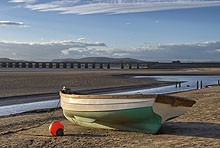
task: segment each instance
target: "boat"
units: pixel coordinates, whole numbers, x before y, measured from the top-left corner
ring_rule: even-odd
[[[179,97],[167,95],[140,94],[125,95],[107,94],[82,94],[74,92],[69,89],[65,89],[60,92],[61,106],[63,110],[64,116],[70,121],[77,125],[94,128],[113,129],[117,130],[128,131],[141,132],[151,134],[155,134],[159,131],[161,127],[164,122],[177,117],[185,113],[189,109],[197,102],[190,99]]]

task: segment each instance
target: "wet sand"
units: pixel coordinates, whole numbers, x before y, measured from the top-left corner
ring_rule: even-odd
[[[173,95],[191,98],[192,99],[197,100],[197,103],[185,114],[164,124],[160,132],[156,135],[150,135],[142,133],[97,129],[87,128],[74,125],[64,118],[61,109],[47,112],[38,112],[26,113],[14,116],[2,117],[0,119],[0,147],[216,147],[220,147],[220,86],[217,86],[209,88],[205,88],[201,90],[196,90],[187,92],[175,93]],[[87,74],[91,73],[91,77],[95,73],[100,76],[95,81],[89,80],[82,80],[78,77],[81,83],[78,82],[78,90],[84,89],[83,84],[88,83],[86,90],[88,90],[97,84],[97,89],[117,86],[129,86],[136,85],[140,81],[141,85],[146,85],[146,82],[141,81],[138,79],[128,79],[124,77],[114,77],[114,75],[129,74],[151,74],[155,73],[164,74],[170,73],[175,74],[175,72],[167,71],[164,72],[160,71],[116,71],[107,72],[86,72]],[[49,134],[48,129],[50,123],[57,120],[62,121],[65,127],[65,136],[61,137],[53,137]],[[61,86],[56,85],[47,88],[52,91]],[[55,83],[66,81],[64,83],[72,83],[67,81],[63,77]],[[50,77],[55,77],[58,73],[52,73]],[[42,93],[41,87],[35,93]],[[20,73],[22,79],[27,74]],[[77,73],[83,74],[84,72],[74,72],[70,75]],[[105,78],[101,78],[102,74],[106,73]],[[210,71],[205,71],[201,74],[210,73]],[[14,94],[19,95],[19,91]],[[112,83],[108,85],[109,81]],[[45,84],[50,86],[49,84],[45,83]]]
[[[0,97],[8,97],[15,96],[28,95],[48,93],[58,93],[58,91],[62,89],[63,86],[70,87],[76,91],[85,92],[97,92],[102,90],[111,91],[109,90],[127,89],[131,88],[132,89],[143,87],[150,87],[159,84],[154,81],[156,80],[149,79],[146,81],[139,79],[129,79],[123,75],[135,75],[146,74],[145,70],[133,71],[128,71],[114,70],[110,71],[104,70],[97,70],[91,71],[56,71],[34,72],[0,72],[0,87],[1,85],[0,93]]]

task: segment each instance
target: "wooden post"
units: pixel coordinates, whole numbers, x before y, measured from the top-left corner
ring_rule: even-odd
[[[220,85],[220,80],[218,80],[218,85]]]
[[[200,89],[204,88],[203,87],[203,83],[201,79],[200,84]]]
[[[197,86],[196,84],[198,90],[199,88],[199,81],[196,82]]]
[[[175,86],[177,89],[177,83],[176,81]]]
[[[181,82],[179,82],[179,87],[181,87]]]

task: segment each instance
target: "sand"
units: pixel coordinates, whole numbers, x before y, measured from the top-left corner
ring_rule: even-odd
[[[34,72],[0,72],[0,86],[2,86],[0,90],[0,97],[18,96],[23,95],[50,93],[56,93],[61,90],[63,86],[69,87],[77,91],[87,91],[92,92],[100,90],[109,89],[109,90],[128,89],[127,87],[130,86],[132,89],[136,87],[146,87],[150,86],[157,85],[154,80],[143,81],[142,79],[129,79],[124,77],[125,74],[131,74],[129,75],[137,74],[137,75],[146,73],[142,70],[138,71],[128,71],[114,70],[110,71],[102,70],[96,70],[94,71],[56,71]]]
[[[220,147],[220,86],[214,86],[216,87],[207,88],[185,92],[177,93],[172,95],[188,97],[197,101],[197,102],[187,113],[177,118],[165,123],[157,135],[152,135],[136,132],[130,132],[110,130],[86,128],[74,125],[68,121],[63,117],[62,110],[60,109],[53,111],[45,112],[35,112],[22,114],[14,116],[0,117],[0,147],[216,147],[216,148]],[[138,74],[142,73],[146,75],[146,71],[114,71],[110,72],[100,72],[103,73],[109,73],[104,76],[108,77],[102,81],[111,82],[111,86],[118,86],[134,85],[138,80],[132,80],[122,77],[114,77],[113,74]],[[65,127],[65,135],[61,137],[53,137],[49,134],[48,129],[50,123],[57,120],[62,121]],[[102,84],[100,81],[100,89],[105,87],[109,84]],[[81,82],[87,81],[88,86],[96,84],[89,84],[90,80],[81,80]],[[166,71],[163,73],[173,73]],[[54,85],[51,90],[55,89]],[[52,75],[56,75],[56,73],[52,73]],[[65,77],[61,79],[65,81]],[[84,83],[78,85],[80,86],[84,84]],[[79,90],[83,88],[78,87]],[[100,80],[102,78],[96,78]],[[120,79],[120,83],[116,83],[119,81]],[[154,71],[155,73],[160,72]],[[81,74],[85,72],[79,73]]]

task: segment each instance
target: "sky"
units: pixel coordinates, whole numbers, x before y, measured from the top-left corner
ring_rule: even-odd
[[[149,61],[170,61],[174,60],[189,61],[220,61],[220,0],[1,0],[0,5],[0,58],[6,58],[39,61],[50,61],[54,59],[94,57],[134,58]]]

